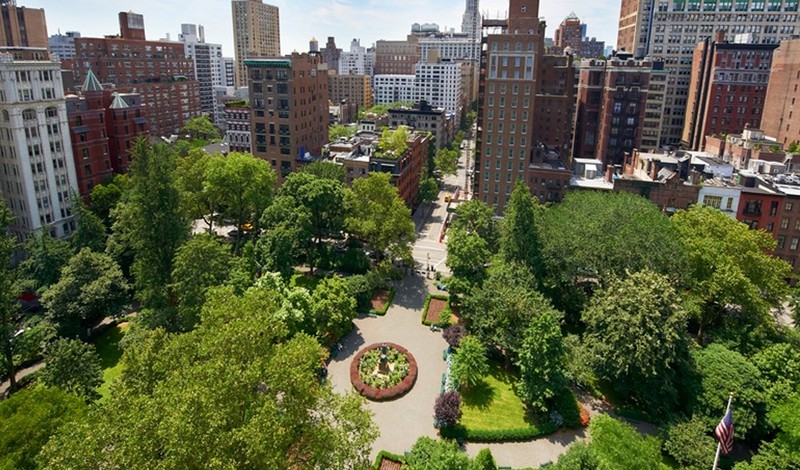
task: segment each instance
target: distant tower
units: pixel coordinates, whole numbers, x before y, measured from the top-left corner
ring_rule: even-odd
[[[232,0],[232,15],[234,39],[236,70],[236,87],[248,86],[247,73],[244,63],[246,58],[275,57],[280,57],[280,38],[279,7],[263,3],[262,0]]]
[[[482,18],[479,12],[479,0],[466,0],[466,6],[462,21],[461,32],[467,34],[474,46],[474,53],[470,56],[479,59],[480,55],[482,28]]]

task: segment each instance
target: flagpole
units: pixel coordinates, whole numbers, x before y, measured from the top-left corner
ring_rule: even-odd
[[[716,470],[717,468],[721,450],[721,442],[718,442],[718,447],[717,445],[716,453],[713,465],[712,470]],[[726,410],[725,415],[730,411],[731,402],[732,402],[733,393],[729,394],[729,399]]]

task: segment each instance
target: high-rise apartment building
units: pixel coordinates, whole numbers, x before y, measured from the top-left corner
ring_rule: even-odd
[[[73,31],[69,31],[64,34],[58,34],[50,36],[48,40],[49,48],[50,51],[58,56],[61,61],[70,60],[74,59],[75,55],[75,38],[81,37],[80,32]]]
[[[697,44],[693,56],[690,86],[687,98],[687,108],[682,140],[682,146],[694,150],[703,150],[705,136],[713,134],[741,134],[746,127],[756,129],[760,128],[773,52],[777,46],[773,44],[730,43],[719,40],[725,35],[721,31],[717,33],[717,40],[706,38]]]
[[[244,61],[249,58],[277,57],[281,55],[280,38],[279,10],[277,6],[265,4],[260,0],[232,0],[232,15],[236,66],[235,77],[236,87],[248,86],[246,68]]]
[[[575,13],[571,12],[561,23],[555,30],[554,35],[554,45],[564,51],[568,46],[578,57],[582,57],[581,53],[583,38],[583,25]]]
[[[137,93],[141,95],[152,134],[158,136],[169,135],[178,131],[189,118],[199,115],[201,111],[198,82],[194,78],[194,62],[186,57],[183,43],[178,42],[150,41],[145,39],[143,18],[139,14],[129,13],[120,13],[121,36],[107,36],[103,38],[75,38],[76,54],[74,62],[75,81],[83,84],[90,70],[95,74],[100,82],[114,84],[120,93]]]
[[[374,75],[376,59],[376,51],[360,45],[360,39],[353,39],[349,51],[342,52],[339,58],[339,66],[338,71],[339,75],[346,75],[350,74],[357,75],[366,75],[370,76]]]
[[[361,109],[370,109],[373,105],[373,100],[371,82],[371,78],[367,75],[338,75],[333,71],[329,71],[328,82],[329,100],[335,104],[341,103],[344,100],[354,103]]]
[[[461,33],[465,34],[469,39],[472,46],[472,51],[467,58],[478,62],[480,59],[482,28],[482,17],[479,11],[479,0],[466,0],[465,11],[462,17]]]
[[[449,113],[454,113],[460,117],[465,107],[462,80],[462,65],[456,62],[437,60],[430,60],[416,64],[415,70],[414,91],[414,102],[420,102],[424,101],[434,108],[442,108]],[[435,54],[431,54],[431,59],[435,59]]]
[[[48,37],[44,10],[17,6],[15,0],[0,0],[0,47],[17,47],[48,48]]]
[[[414,67],[420,61],[420,57],[425,57],[420,55],[420,45],[417,36],[409,35],[406,40],[398,41],[380,40],[376,42],[375,49],[375,74],[388,75],[404,75],[414,73]]]
[[[535,0],[510,0],[508,19],[483,19],[483,28],[488,30],[481,60],[480,88],[478,102],[478,129],[475,161],[474,194],[501,214],[516,181],[521,180],[528,184],[534,194],[545,200],[557,200],[561,196],[548,188],[549,196],[538,189],[539,181],[563,188],[564,178],[569,184],[569,172],[559,160],[568,157],[574,105],[574,70],[571,56],[544,56],[544,21],[539,19],[539,2]]]
[[[397,103],[411,103],[414,99],[414,89],[415,75],[376,75],[373,77],[374,85],[374,103],[377,105]]]
[[[253,154],[269,162],[277,174],[279,184],[299,166],[321,155],[322,146],[327,143],[329,118],[328,99],[328,75],[327,68],[319,54],[294,54],[279,58],[246,59],[245,63],[248,72],[249,94],[252,110],[251,122]]]
[[[787,146],[794,142],[800,142],[800,112],[794,113],[796,107],[800,107],[797,101],[799,96],[798,91],[800,84],[800,39],[783,40],[774,52],[766,97],[764,107],[764,112],[761,123],[761,128],[765,134],[776,139],[778,143]]]
[[[184,45],[186,57],[192,60],[194,71],[194,76],[198,83],[201,111],[214,119],[214,110],[215,102],[213,90],[215,86],[226,86],[225,66],[222,55],[222,48],[221,44],[206,43],[203,25],[182,24],[179,39]]]
[[[78,187],[72,149],[69,139],[69,128],[58,56],[49,54],[46,48],[0,48],[0,74],[3,78],[0,88],[0,165],[4,169],[0,174],[0,190],[15,219],[9,230],[21,243],[33,232],[43,229],[52,236],[60,238],[70,235],[76,228],[70,195]]]
[[[716,31],[725,31],[725,40],[732,41],[737,34],[751,33],[755,44],[775,44],[798,33],[798,0],[738,1],[728,0],[711,1],[691,0],[622,0],[620,12],[617,49],[631,52],[638,58],[646,56],[663,59],[670,74],[666,92],[664,113],[662,123],[661,145],[679,146],[682,138],[692,64],[692,57],[696,44],[705,37],[713,37]]]
[[[625,154],[641,148],[641,144],[651,72],[653,67],[652,62],[635,60],[628,53],[619,53],[607,60],[593,59],[584,59],[579,66],[580,79],[578,85],[573,150],[573,156],[579,158],[593,158],[601,161],[606,165],[621,165]]]

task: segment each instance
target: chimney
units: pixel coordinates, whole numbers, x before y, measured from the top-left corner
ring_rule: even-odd
[[[608,165],[606,168],[605,176],[605,180],[610,183],[611,182],[613,182],[613,176],[617,167],[614,165]]]
[[[718,44],[723,43],[725,42],[725,38],[726,30],[717,30],[715,34],[715,42]]]

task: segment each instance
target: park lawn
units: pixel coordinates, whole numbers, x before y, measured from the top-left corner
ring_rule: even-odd
[[[318,284],[321,282],[321,278],[302,273],[296,273],[291,277],[289,285],[291,288],[298,287],[302,287],[307,289],[311,293],[313,293]]]
[[[129,328],[129,324],[124,322],[108,330],[98,337],[94,343],[98,354],[101,360],[101,366],[103,370],[103,384],[98,388],[98,392],[101,396],[101,400],[107,399],[110,394],[110,387],[112,382],[118,378],[124,368],[121,362],[122,352],[118,345],[120,341]]]
[[[524,428],[531,426],[534,422],[528,417],[523,403],[513,390],[513,386],[516,381],[516,377],[501,369],[499,365],[491,363],[490,370],[481,383],[468,390],[462,390],[462,417],[459,423],[469,430],[500,430]]]

